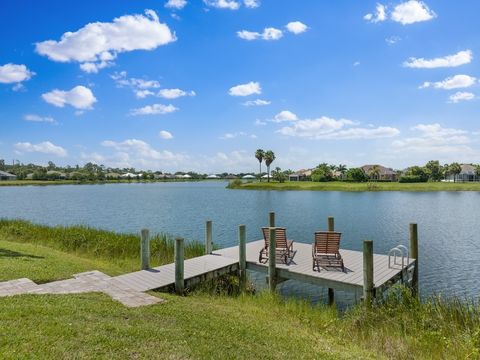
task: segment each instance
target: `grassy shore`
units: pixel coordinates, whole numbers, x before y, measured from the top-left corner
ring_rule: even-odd
[[[462,183],[440,182],[414,183],[382,182],[369,182],[361,183],[334,181],[330,182],[313,182],[309,181],[289,182],[281,183],[272,181],[270,182],[231,182],[228,187],[232,189],[261,190],[299,190],[322,191],[348,191],[352,192],[373,191],[408,191],[412,192],[443,191],[480,191],[480,182],[476,183]]]
[[[249,359],[254,358],[277,359],[283,358],[306,359],[448,359],[452,358],[473,359],[480,357],[480,307],[476,304],[469,304],[451,300],[431,299],[423,303],[416,301],[403,289],[394,294],[383,304],[369,310],[360,305],[340,315],[333,309],[321,305],[313,306],[305,302],[289,300],[267,294],[217,295],[201,289],[182,297],[169,294],[150,293],[168,300],[163,304],[133,309],[127,308],[103,294],[57,295],[25,295],[0,299],[0,352],[2,359],[46,358],[79,359],[115,358],[138,359]],[[0,224],[0,280],[28,277],[40,282],[66,278],[75,273],[96,269],[111,275],[130,270],[134,263],[138,269],[138,249],[133,246],[134,236],[100,231],[82,227],[66,228],[49,228],[23,222],[2,220]],[[199,244],[191,247],[191,256],[202,248]],[[171,261],[168,255],[163,261]]]
[[[156,180],[149,180],[126,179],[122,180],[104,180],[100,181],[98,180],[92,181],[86,180],[82,181],[74,180],[6,180],[0,181],[0,186],[41,186],[64,185],[77,185],[100,184],[110,184],[133,183],[145,183],[168,182],[193,182],[201,180],[189,179],[176,179],[166,180],[162,179]]]

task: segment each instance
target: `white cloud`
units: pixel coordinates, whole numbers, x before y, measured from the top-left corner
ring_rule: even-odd
[[[267,122],[259,119],[256,119],[256,121],[254,123],[255,126],[263,126],[267,125]]]
[[[411,0],[400,4],[395,7],[391,15],[391,19],[404,25],[412,24],[418,22],[427,21],[432,19],[436,17],[435,12],[431,11],[425,3],[421,1],[415,0]]]
[[[249,107],[256,106],[265,106],[271,104],[271,101],[259,99],[255,99],[257,100],[252,100],[244,102],[242,105]]]
[[[174,99],[179,97],[188,96],[194,96],[196,95],[194,91],[191,91],[187,92],[183,90],[179,89],[161,89],[157,94],[157,96],[168,99]]]
[[[35,114],[28,114],[24,116],[24,119],[27,121],[36,122],[40,122],[55,123],[55,120],[50,116],[42,116]]]
[[[63,157],[67,156],[67,151],[63,148],[59,146],[55,145],[49,141],[45,141],[37,144],[33,144],[29,142],[20,142],[13,145],[18,153],[31,152],[36,152],[53,155]]]
[[[299,137],[314,139],[366,139],[385,138],[397,136],[400,133],[398,129],[391,127],[368,127],[366,128],[358,127],[356,122],[346,119],[340,119],[338,120],[324,116],[320,118],[300,120],[293,121],[291,125],[283,127],[276,132],[286,136]]]
[[[100,144],[104,147],[110,148],[116,151],[113,155],[105,156],[106,165],[117,167],[134,167],[138,166],[150,169],[156,169],[165,168],[165,166],[177,166],[187,160],[188,156],[181,154],[170,152],[172,151],[154,149],[151,145],[141,140],[135,139],[128,139],[121,142],[117,142],[109,140],[104,141]]]
[[[298,35],[296,34],[300,34],[308,30],[308,26],[299,21],[295,21],[293,22],[289,22],[286,26],[287,30],[292,33]]]
[[[386,8],[384,5],[377,3],[375,13],[370,13],[365,15],[364,18],[367,21],[374,23],[382,22],[386,20],[387,16],[386,15]]]
[[[437,123],[432,124],[421,124],[414,126],[411,130],[419,133],[417,137],[412,137],[401,140],[397,140],[392,143],[393,150],[398,153],[425,153],[438,155],[439,154],[445,154],[449,155],[454,154],[465,154],[472,151],[468,145],[470,142],[467,131],[453,128],[445,128]]]
[[[457,103],[463,101],[467,101],[472,100],[476,98],[474,94],[469,92],[461,92],[459,91],[449,97],[449,102],[452,103]]]
[[[145,10],[145,15],[126,15],[116,18],[111,22],[101,22],[89,23],[77,31],[64,33],[59,41],[49,40],[37,43],[36,50],[40,55],[46,56],[51,60],[58,62],[79,62],[83,71],[90,72],[96,72],[100,69],[109,66],[119,53],[137,50],[152,50],[176,40],[175,36],[166,24],[160,23],[158,16],[153,10]]]
[[[143,98],[156,94],[150,89],[156,89],[160,87],[160,83],[155,80],[148,80],[140,78],[128,78],[126,70],[121,72],[112,74],[110,76],[115,82],[118,88],[126,87],[130,88],[134,93],[137,98]]]
[[[268,41],[274,40],[278,40],[283,37],[283,33],[282,30],[276,28],[270,27],[264,29],[262,33],[247,31],[248,30],[237,31],[237,36],[242,39],[250,41],[253,40],[262,39]]]
[[[361,63],[358,61],[357,61],[353,63],[353,66],[356,67],[360,65]]]
[[[393,45],[402,40],[401,39],[399,36],[389,36],[391,37],[387,37],[385,40],[388,45]]]
[[[47,93],[41,94],[44,101],[58,107],[64,107],[66,103],[77,109],[85,110],[87,109],[91,109],[93,105],[97,100],[90,89],[86,87],[82,86],[77,86],[68,91],[65,91],[56,89]]]
[[[0,66],[0,83],[4,83],[8,84],[13,83],[19,83],[30,79],[35,73],[31,71],[24,65],[20,65],[10,63]]]
[[[185,0],[168,0],[165,4],[165,6],[166,8],[175,9],[179,10],[184,8],[187,4],[187,1]]]
[[[465,88],[473,86],[476,82],[476,78],[468,75],[454,75],[456,76],[446,78],[445,80],[436,82],[426,82],[419,88],[426,88],[431,87],[439,89],[443,89],[447,90],[461,88]]]
[[[275,115],[274,119],[271,121],[279,123],[280,122],[293,121],[297,121],[298,119],[297,115],[288,110],[284,110]]]
[[[152,105],[148,105],[140,108],[132,109],[129,113],[134,116],[143,115],[152,115],[165,114],[172,113],[178,110],[178,108],[170,104],[168,105],[158,104],[154,104]]]
[[[209,6],[221,9],[226,9],[235,10],[239,9],[240,5],[237,1],[233,0],[204,0],[204,3],[208,6]]]
[[[234,96],[248,96],[254,94],[261,94],[261,87],[259,82],[253,82],[253,81],[246,84],[241,84],[233,87],[229,89],[229,95]]]
[[[160,138],[168,140],[168,139],[172,139],[173,137],[173,135],[169,132],[165,130],[161,130],[159,133]]]
[[[244,3],[245,7],[250,8],[256,8],[260,6],[260,0],[244,0]]]
[[[419,58],[415,58],[413,57],[403,63],[403,67],[416,68],[432,68],[451,67],[455,67],[470,63],[473,59],[473,55],[471,50],[464,50],[457,53],[453,55],[449,55],[444,57],[431,59]]]

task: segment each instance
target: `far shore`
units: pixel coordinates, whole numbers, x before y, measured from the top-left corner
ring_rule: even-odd
[[[376,191],[400,191],[421,192],[444,191],[480,191],[480,182],[436,182],[414,183],[384,182],[345,182],[339,181],[323,182],[301,181],[287,181],[282,183],[274,181],[266,182],[230,182],[229,189],[258,190],[298,190],[321,191],[346,191],[353,192]]]
[[[148,179],[149,180],[137,179],[127,179],[123,180],[124,179],[120,180],[87,181],[69,180],[6,180],[0,181],[0,186],[41,186],[64,185],[86,185],[117,184],[140,183],[146,183],[169,182],[197,182],[203,180],[191,179],[158,179],[154,180]],[[210,181],[215,181],[213,180],[207,180]]]

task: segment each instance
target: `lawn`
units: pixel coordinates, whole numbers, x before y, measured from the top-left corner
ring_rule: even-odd
[[[260,190],[296,190],[331,191],[351,191],[355,192],[368,191],[409,191],[413,192],[430,191],[480,191],[480,182],[474,183],[429,182],[425,183],[410,183],[388,182],[369,182],[361,183],[334,181],[330,182],[315,182],[307,181],[291,182],[289,181],[282,183],[272,181],[270,182],[231,182],[228,188],[235,189]]]
[[[480,307],[476,304],[459,302],[455,300],[429,300],[422,304],[400,290],[386,302],[369,310],[361,305],[339,315],[333,308],[322,305],[313,306],[303,301],[287,300],[264,293],[228,294],[209,291],[205,286],[181,297],[172,294],[149,292],[168,301],[166,303],[133,309],[127,308],[105,295],[97,293],[74,295],[24,295],[0,299],[0,354],[2,359],[113,359],[250,359],[254,358],[277,359],[283,358],[304,359],[395,359],[480,358]],[[0,224],[0,281],[25,277],[41,282],[67,278],[75,273],[97,269],[114,276],[138,264],[138,257],[132,252],[134,235],[110,233],[82,227],[68,228],[50,228],[23,222],[2,220]],[[82,235],[83,241],[68,245],[62,240],[61,233]],[[117,248],[125,248],[122,253],[113,246],[105,246],[115,239]],[[91,244],[102,239],[102,245],[94,248]]]

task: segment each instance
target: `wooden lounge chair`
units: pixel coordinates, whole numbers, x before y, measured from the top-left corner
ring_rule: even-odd
[[[276,244],[276,255],[281,257],[285,264],[288,264],[295,254],[293,247],[293,240],[287,240],[286,232],[286,228],[276,228],[276,238],[275,236]],[[265,263],[268,261],[269,251],[269,244],[270,228],[266,227],[262,227],[262,231],[265,243],[264,242],[264,247],[260,250],[259,259],[259,263]]]
[[[315,239],[312,247],[313,267],[313,271],[320,271],[320,267],[341,267],[342,271],[345,271],[344,263],[339,251],[340,245],[341,233],[330,231],[320,231],[315,233]]]

